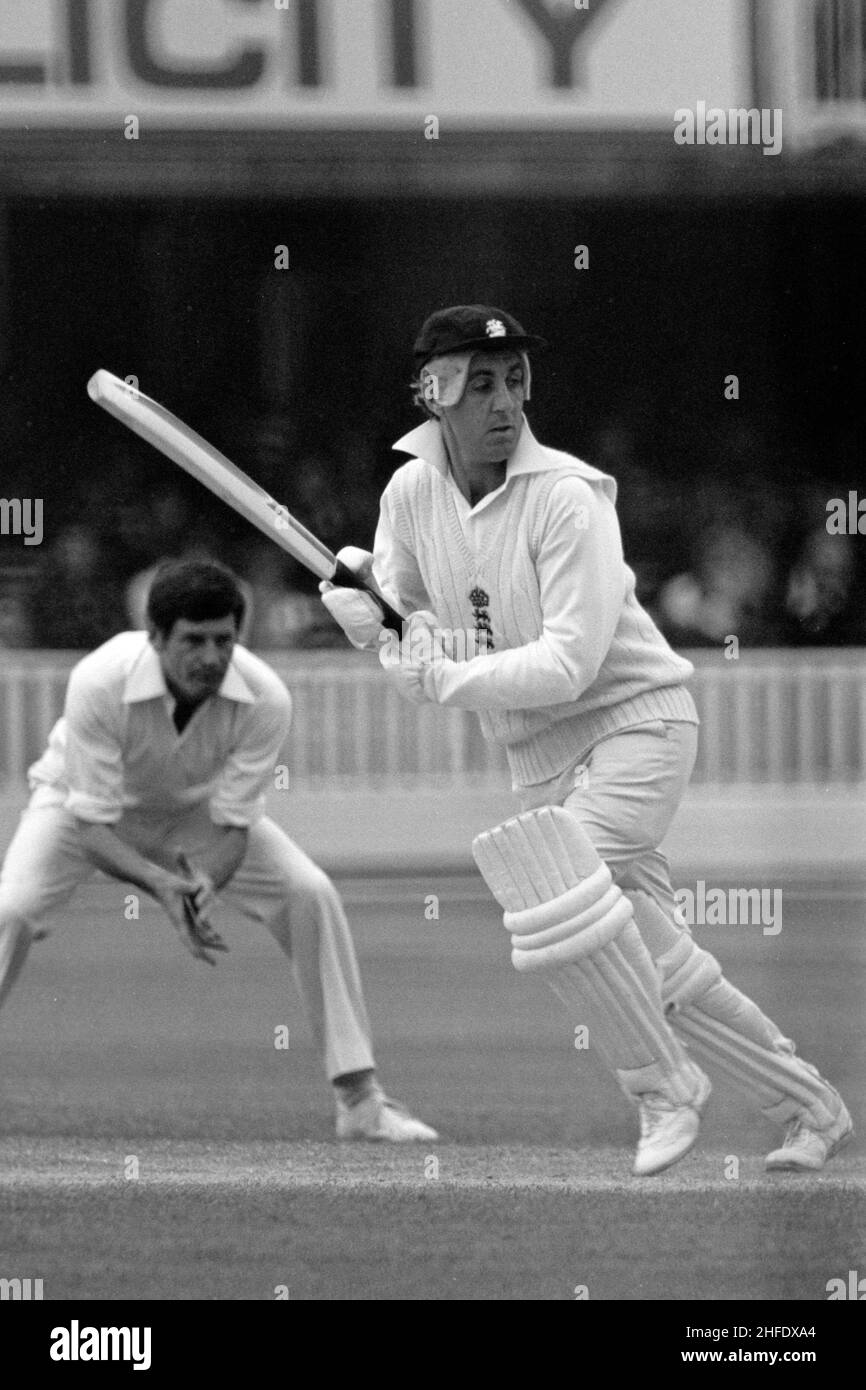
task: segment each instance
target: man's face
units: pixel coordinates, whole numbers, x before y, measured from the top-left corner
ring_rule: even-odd
[[[526,386],[523,363],[518,352],[477,352],[470,360],[466,385],[460,402],[455,406],[443,409],[441,418],[446,439],[450,447],[456,446],[461,461],[468,465],[498,462],[507,459],[514,452],[520,434]]]
[[[167,683],[174,692],[190,702],[201,702],[219,689],[229,664],[237,637],[235,618],[230,615],[222,618],[194,622],[183,618],[176,620],[168,635],[152,632],[153,646],[159,654],[163,672]]]

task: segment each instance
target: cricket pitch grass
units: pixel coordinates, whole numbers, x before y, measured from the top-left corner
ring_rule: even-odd
[[[857,1140],[816,1176],[765,1175],[762,1157],[779,1135],[719,1078],[696,1149],[668,1173],[639,1181],[630,1176],[636,1121],[591,1052],[575,1049],[574,1022],[541,982],[516,977],[497,910],[472,883],[433,880],[346,885],[384,1085],[442,1133],[437,1143],[397,1148],[335,1142],[331,1101],[284,961],[272,940],[228,915],[221,921],[232,950],[213,971],[189,958],[149,903],[130,921],[124,887],[101,883],[85,892],[34,951],[0,1021],[0,1278],[42,1278],[45,1299],[416,1300],[826,1300],[828,1281],[865,1268],[866,1172]],[[862,1023],[866,953],[862,898],[790,891],[779,936],[764,936],[759,925],[694,930],[699,942],[718,953],[730,977],[758,999],[845,1094],[856,1123],[863,1113],[866,1070]]]

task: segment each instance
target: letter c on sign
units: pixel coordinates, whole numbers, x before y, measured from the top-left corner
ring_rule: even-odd
[[[142,81],[153,87],[193,90],[233,90],[254,86],[260,79],[264,70],[265,56],[260,47],[247,47],[241,50],[234,59],[228,59],[220,66],[211,68],[201,67],[164,66],[152,52],[149,40],[149,31],[154,0],[125,0],[125,23],[128,57],[132,71]],[[239,0],[239,3],[258,5],[261,0]]]

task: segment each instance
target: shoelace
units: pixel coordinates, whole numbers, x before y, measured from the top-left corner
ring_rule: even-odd
[[[407,1118],[411,1118],[410,1113],[404,1106],[389,1097],[379,1090],[375,1090],[355,1104],[366,1104],[372,1100],[402,1116]],[[351,1105],[346,1108],[353,1109],[356,1107]]]
[[[797,1141],[806,1129],[806,1126],[803,1117],[797,1117],[789,1122],[786,1129],[783,1148]]]
[[[668,1115],[676,1110],[675,1106],[662,1097],[650,1099],[644,1099],[640,1112],[641,1134],[642,1138],[649,1137],[659,1126]]]
[[[392,1110],[397,1114],[406,1118],[411,1118],[410,1113],[405,1106],[383,1095],[382,1100],[382,1104]]]

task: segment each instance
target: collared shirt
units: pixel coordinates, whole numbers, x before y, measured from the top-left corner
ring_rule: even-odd
[[[478,711],[485,738],[506,745],[517,785],[527,785],[555,775],[598,737],[648,719],[696,719],[693,703],[681,685],[693,672],[690,664],[675,654],[635,597],[635,577],[624,560],[615,508],[616,481],[576,457],[538,443],[524,418],[517,446],[507,462],[503,482],[472,506],[462,495],[452,475],[440,424],[432,419],[399,440],[394,448],[416,456],[396,470],[383,494],[374,546],[374,577],[399,611],[432,610],[450,660],[431,660],[422,667],[423,692],[437,704]],[[476,653],[475,635],[482,630],[490,636],[485,651]]]
[[[614,478],[570,455],[543,445],[535,437],[524,415],[518,442],[507,462],[503,482],[473,505],[462,493],[453,475],[440,423],[432,418],[401,437],[392,447],[394,451],[409,453],[434,469],[443,479],[450,502],[469,547],[482,555],[496,535],[511,487],[516,479],[527,475],[566,471],[599,489],[615,505],[618,487]],[[383,509],[377,534],[375,574],[378,582],[390,588],[389,596],[398,601],[410,600],[417,609],[429,606],[423,594],[405,593],[398,585],[409,576],[401,572],[399,547],[395,546],[386,503]],[[560,516],[551,516],[552,525],[563,519],[567,526],[577,507],[585,502],[584,496],[577,499],[561,488],[557,498]],[[414,558],[407,567],[411,573],[415,569]]]
[[[568,454],[541,444],[535,437],[526,417],[522,415],[522,426],[515,449],[507,461],[503,483],[473,506],[464,498],[453,476],[441,426],[437,420],[431,418],[403,436],[392,445],[392,450],[423,459],[449,481],[464,503],[469,512],[478,513],[500,496],[512,479],[523,475],[560,470],[564,467],[583,476],[589,482],[599,484],[612,503],[616,503],[617,485],[613,477]]]
[[[145,632],[124,632],[112,638],[80,661],[70,674],[63,717],[53,728],[45,755],[29,769],[30,785],[49,784],[66,789],[66,806],[84,821],[113,824],[131,809],[167,815],[207,802],[213,823],[247,828],[264,813],[265,790],[272,782],[291,719],[291,699],[283,683],[263,661],[237,645],[219,691],[202,703],[179,735],[172,719],[175,703],[167,688],[160,659]]]

